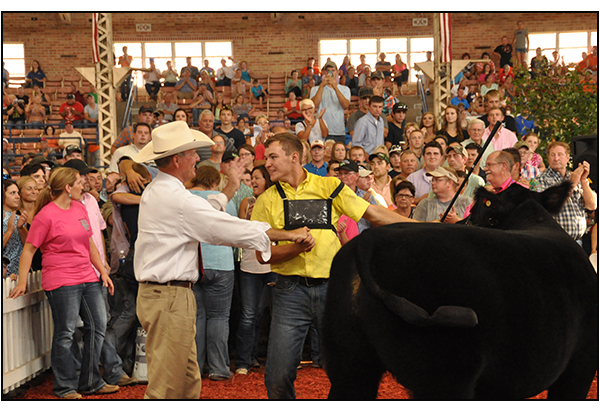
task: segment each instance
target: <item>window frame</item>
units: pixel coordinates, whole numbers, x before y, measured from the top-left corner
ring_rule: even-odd
[[[406,43],[406,52],[398,52],[402,55],[406,54],[406,59],[402,58],[409,70],[409,83],[416,82],[416,71],[414,68],[414,62],[412,60],[411,39],[434,39],[434,37],[425,35],[421,36],[396,36],[374,37],[366,37],[338,38],[321,38],[318,40],[319,44],[319,51],[317,60],[322,68],[325,62],[324,60],[329,56],[347,56],[366,54],[362,52],[353,52],[351,48],[351,40],[376,40],[376,58],[378,59],[379,54],[383,52],[387,54],[388,52],[382,50],[381,44],[381,40],[388,39],[405,39]],[[343,39],[346,43],[346,53],[329,53],[327,57],[322,53],[321,46],[321,41],[342,41]],[[395,61],[395,57],[387,56],[386,60],[393,64]],[[354,62],[353,65],[357,66],[360,62]],[[432,54],[435,50],[431,50]],[[423,51],[417,51],[420,53]],[[370,55],[371,53],[366,53]]]
[[[565,31],[529,32],[530,40],[532,35],[549,35],[553,34],[555,39],[554,43],[554,47],[546,48],[542,48],[542,53],[551,53],[545,57],[551,62],[551,54],[554,50],[558,50],[560,57],[565,54],[560,50],[570,50],[587,48],[586,53],[591,53],[593,46],[598,46],[593,43],[597,38],[597,31],[591,30],[566,30]],[[569,34],[570,33],[587,33],[586,45],[577,46],[561,47],[560,42],[560,34]],[[530,44],[528,47],[528,59],[530,60],[536,54],[537,45],[533,46]],[[573,63],[579,63],[580,60],[573,62],[569,62],[565,61],[566,64]]]
[[[15,72],[14,70],[10,70],[15,64],[8,65],[7,68],[5,64],[6,69],[9,73],[9,87],[16,87],[23,86],[25,81],[26,76],[29,71],[25,63],[25,52],[24,43],[16,42],[3,42],[2,47],[3,45],[2,54],[3,62],[7,63],[8,62],[21,62],[23,69],[23,73]],[[8,57],[4,50],[4,45],[20,46],[22,51],[22,57],[15,58],[13,57]],[[24,80],[20,81],[14,80],[17,78],[21,78],[21,76]]]
[[[174,70],[179,74],[182,68],[176,66],[176,60],[190,56],[189,54],[182,56],[176,55],[176,44],[186,43],[201,44],[201,55],[193,55],[191,59],[200,59],[200,64],[195,63],[195,67],[201,68],[205,59],[215,58],[215,56],[206,56],[206,43],[229,43],[231,52],[233,52],[233,40],[195,41],[180,41],[176,40],[170,41],[136,41],[121,40],[113,42],[113,48],[116,60],[121,54],[121,47],[127,45],[140,45],[141,51],[141,56],[135,56],[133,67],[142,68],[149,68],[149,58],[154,56],[147,56],[146,51],[146,44],[163,44],[170,43],[171,47],[171,55],[168,60],[172,61]],[[138,88],[143,88],[144,84],[143,76],[137,76],[137,84]],[[141,66],[134,63],[139,59],[141,59]],[[161,72],[167,69],[165,68],[156,66]],[[232,54],[223,57],[226,59]],[[116,45],[120,45],[117,51]],[[165,56],[160,56],[162,60]],[[218,68],[212,67],[216,71]]]

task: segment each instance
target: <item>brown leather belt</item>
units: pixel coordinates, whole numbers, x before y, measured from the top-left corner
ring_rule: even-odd
[[[175,281],[170,281],[165,283],[161,283],[152,281],[145,281],[140,283],[143,283],[156,285],[167,286],[172,286],[183,287],[192,289],[194,285],[194,282],[188,281],[181,281],[173,280]]]

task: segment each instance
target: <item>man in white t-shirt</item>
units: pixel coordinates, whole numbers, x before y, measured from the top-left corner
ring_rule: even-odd
[[[95,102],[94,96],[92,94],[88,94],[86,98],[87,103],[84,109],[84,124],[89,124],[87,123],[96,124],[98,121],[98,106]]]
[[[58,145],[60,149],[64,149],[70,145],[75,145],[80,148],[85,147],[85,142],[80,132],[74,130],[73,123],[70,121],[65,121],[65,131],[60,134],[58,141]]]
[[[113,153],[109,167],[107,170],[108,173],[113,172],[119,172],[118,164],[120,159],[125,156],[126,156],[132,159],[151,141],[151,129],[149,125],[145,123],[137,123],[134,127],[133,143],[119,148]]]

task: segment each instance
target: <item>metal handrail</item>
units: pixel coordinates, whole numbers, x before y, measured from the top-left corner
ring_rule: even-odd
[[[428,111],[428,107],[426,99],[426,96],[422,80],[422,76],[424,76],[422,72],[418,72],[420,73],[417,76],[417,93],[420,97],[421,98],[422,108],[421,110],[422,114],[423,114]]]

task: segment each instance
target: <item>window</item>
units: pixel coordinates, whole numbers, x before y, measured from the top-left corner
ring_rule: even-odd
[[[416,37],[414,38],[391,38],[369,39],[334,39],[320,40],[319,44],[320,48],[319,63],[322,68],[329,58],[339,66],[343,63],[343,58],[348,55],[351,63],[355,66],[360,65],[360,55],[365,55],[365,63],[374,68],[379,56],[382,52],[386,54],[386,60],[393,65],[395,62],[395,55],[399,53],[402,60],[411,70],[415,62],[421,62],[426,60],[426,51],[433,51],[433,37]],[[413,69],[411,80],[416,81],[415,71]]]
[[[20,82],[15,79],[20,77],[24,78],[29,69],[25,69],[24,48],[24,44],[2,44],[2,59],[4,64],[4,68],[9,72],[10,81],[9,82],[11,86],[16,86],[24,82]]]
[[[569,32],[557,33],[553,32],[551,33],[535,33],[529,35],[530,43],[528,52],[528,58],[531,59],[535,54],[538,47],[542,48],[542,52],[551,62],[553,50],[558,50],[560,56],[563,57],[566,64],[573,63],[579,63],[582,59],[582,53],[590,53],[592,46],[597,45],[597,32]]]
[[[203,65],[205,59],[209,59],[209,66],[216,70],[221,66],[220,61],[222,57],[227,58],[232,55],[232,51],[231,42],[227,41],[221,42],[143,42],[139,43],[125,42],[118,42],[114,43],[114,47],[116,59],[118,62],[118,57],[122,55],[122,50],[123,46],[127,46],[129,55],[133,57],[131,66],[137,68],[149,68],[149,58],[154,58],[156,68],[162,72],[167,68],[166,62],[170,60],[172,62],[174,70],[179,73],[182,67],[186,66],[186,57],[192,57],[192,64],[200,69]],[[144,84],[143,76],[140,73],[136,82],[138,87],[142,88]]]

